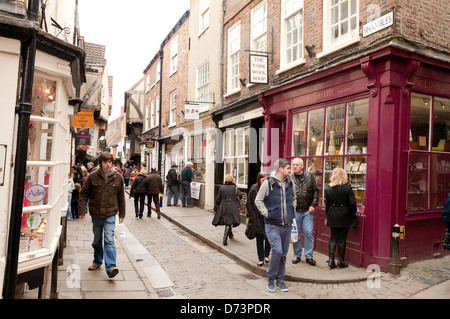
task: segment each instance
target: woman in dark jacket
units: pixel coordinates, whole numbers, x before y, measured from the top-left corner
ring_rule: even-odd
[[[145,198],[147,194],[147,190],[149,182],[147,178],[147,175],[145,170],[141,170],[134,180],[131,187],[131,192],[135,191],[134,199],[135,213],[136,217],[138,217],[142,219],[143,213],[145,206]]]
[[[232,175],[228,174],[225,177],[224,185],[221,186],[218,192],[215,203],[214,212],[215,210],[215,215],[213,219],[212,224],[217,227],[219,225],[225,225],[225,228],[223,240],[223,245],[227,245],[227,238],[233,238],[232,227],[237,227],[240,223],[240,213],[239,213],[237,197],[242,198],[242,194],[234,183],[234,179]]]
[[[443,240],[443,248],[446,250],[450,250],[450,193],[449,193],[444,205],[444,208],[442,213],[443,219],[447,226],[446,229]]]
[[[260,172],[257,176],[257,182],[251,186],[249,191],[246,205],[247,209],[247,216],[249,219],[249,223],[254,223],[256,226],[256,241],[257,251],[259,262],[256,266],[260,267],[264,265],[264,262],[268,263],[269,259],[268,257],[271,249],[270,244],[265,233],[264,217],[259,211],[256,206],[254,202],[257,194],[261,185],[267,178],[267,174],[264,172]]]
[[[330,268],[336,268],[335,258],[336,245],[338,249],[338,262],[337,267],[340,268],[348,267],[348,264],[344,262],[347,235],[350,227],[355,225],[356,219],[356,213],[357,209],[355,196],[348,182],[348,177],[346,171],[338,167],[333,170],[330,180],[329,186],[326,190],[325,196],[326,202],[326,225],[331,228],[331,236],[329,242],[329,257],[328,264]]]

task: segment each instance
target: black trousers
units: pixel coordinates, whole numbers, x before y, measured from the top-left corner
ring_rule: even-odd
[[[134,197],[135,214],[137,218],[138,216],[142,217],[143,215],[146,193],[141,194],[137,194],[137,192]]]

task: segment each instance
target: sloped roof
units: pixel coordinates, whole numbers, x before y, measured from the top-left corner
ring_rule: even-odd
[[[96,44],[87,42],[84,43],[85,46],[86,58],[86,63],[89,64],[102,65],[106,65],[105,53],[106,47],[105,45]]]

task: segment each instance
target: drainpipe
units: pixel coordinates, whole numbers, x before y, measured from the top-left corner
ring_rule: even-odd
[[[7,255],[5,271],[4,288],[3,298],[8,299],[14,299],[16,289],[19,252],[20,233],[23,208],[23,202],[26,168],[27,150],[29,131],[29,124],[32,107],[31,103],[37,42],[36,33],[27,40],[22,43],[21,53],[22,59],[22,80],[18,106],[16,108],[16,112],[18,116],[17,144],[16,149],[12,199],[10,223],[8,238]],[[28,5],[28,16],[30,21],[38,22],[38,16],[40,0],[29,0]]]
[[[158,164],[158,172],[159,170],[161,177],[163,173],[162,171],[161,173],[162,153],[161,132],[161,128],[162,124],[161,119],[162,121],[162,93],[163,85],[162,87],[163,71],[163,47],[162,44],[159,51],[160,65],[160,89],[159,110],[159,119],[158,136],[159,140],[158,141],[158,159],[159,157]]]

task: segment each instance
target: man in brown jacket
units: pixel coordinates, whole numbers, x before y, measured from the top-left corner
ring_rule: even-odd
[[[89,174],[80,192],[78,205],[80,218],[84,219],[86,212],[86,204],[89,200],[89,212],[92,218],[94,238],[92,245],[94,249],[94,257],[93,264],[87,269],[92,270],[99,269],[105,258],[105,264],[107,275],[111,278],[117,275],[119,271],[116,265],[116,249],[114,241],[114,233],[117,213],[119,213],[119,223],[122,223],[125,216],[125,196],[123,179],[122,175],[114,170],[113,165],[113,157],[109,152],[104,152],[99,157],[100,168],[96,171]],[[102,238],[104,238],[104,242],[102,244]]]
[[[164,192],[164,190],[161,176],[157,173],[155,168],[151,168],[151,173],[146,177],[149,181],[148,190],[148,199],[152,198],[153,202],[155,205],[155,209],[157,214],[157,218],[160,219],[160,211],[159,194]],[[148,217],[151,217],[151,203],[149,200],[148,205]]]

